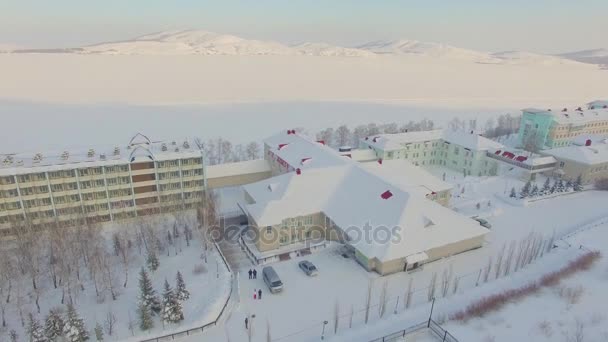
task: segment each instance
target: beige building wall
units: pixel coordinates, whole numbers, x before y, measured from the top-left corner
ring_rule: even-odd
[[[591,184],[600,179],[608,178],[608,163],[599,163],[594,165],[584,164],[579,162],[566,159],[560,159],[555,157],[558,161],[556,169],[547,173],[547,175],[552,176],[560,177],[564,179],[568,179],[575,180],[580,174],[583,184]]]

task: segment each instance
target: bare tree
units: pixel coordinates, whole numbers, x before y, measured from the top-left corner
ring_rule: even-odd
[[[117,321],[116,317],[111,310],[109,311],[108,311],[105,318],[104,325],[106,333],[110,336],[112,336],[115,330],[115,325]]]
[[[458,290],[460,277],[455,277],[453,284],[453,287],[452,294],[456,294]]]
[[[336,140],[337,146],[345,146],[349,144],[352,140],[352,136],[349,128],[345,125],[341,125],[335,130]]]
[[[435,298],[436,285],[437,281],[437,273],[433,273],[429,283],[427,295],[427,298],[429,302],[433,300],[433,298]]]
[[[260,148],[258,143],[254,141],[247,144],[246,149],[245,147],[245,152],[248,160],[255,160],[259,158],[260,158]]]
[[[333,128],[327,128],[317,133],[316,138],[316,139],[320,141],[324,141],[326,145],[334,147],[334,132]]]
[[[511,269],[511,265],[514,257],[516,246],[516,242],[513,240],[510,244],[509,248],[505,262],[504,269],[504,276],[510,275],[509,274]]]
[[[453,276],[453,268],[451,264],[449,268],[450,269],[444,269],[442,276],[442,297],[446,297],[448,293],[450,283]]]
[[[382,125],[381,129],[383,133],[388,134],[394,134],[399,132],[399,129],[397,124],[393,122],[391,123],[389,123]]]
[[[493,262],[492,261],[492,257],[490,256],[488,260],[488,263],[485,269],[484,270],[484,277],[483,279],[484,283],[487,283],[489,279],[489,277],[491,270]]]
[[[369,280],[368,285],[366,301],[365,310],[365,324],[367,324],[369,319],[369,314],[371,306],[371,301],[372,289],[373,285],[372,280]]]
[[[337,333],[339,325],[339,303],[337,299],[336,300],[334,306],[334,334],[338,334]]]
[[[497,279],[500,277],[502,268],[504,255],[506,248],[506,242],[501,248],[501,249],[498,254],[495,266],[495,279]]]
[[[353,319],[354,315],[354,306],[351,304],[349,319],[349,329],[352,328]]]
[[[412,276],[409,280],[407,290],[405,297],[404,304],[404,308],[408,310],[411,305],[411,302],[413,286],[413,278]]]

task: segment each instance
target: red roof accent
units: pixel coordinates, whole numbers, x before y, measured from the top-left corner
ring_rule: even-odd
[[[431,194],[432,195],[436,195],[437,194],[434,190]]]
[[[498,150],[494,153],[497,155],[499,155],[501,152],[501,150]]]
[[[378,164],[382,165],[383,161],[382,159],[378,159],[377,163],[378,161]]]
[[[303,164],[307,161],[313,159],[310,157],[305,157],[307,158],[302,158],[301,160],[301,164]]]
[[[280,150],[288,145],[289,144],[285,143],[283,144],[279,144],[278,146],[278,150]]]
[[[393,196],[392,192],[389,190],[386,191],[381,194],[381,198],[386,200]]]
[[[520,162],[522,162],[528,159],[526,158],[528,157],[522,156],[517,156],[516,160]]]
[[[323,140],[318,140],[317,142],[321,144],[325,145],[325,141]]]
[[[299,168],[296,169],[296,174],[299,175],[301,175],[301,169]]]
[[[591,139],[587,139],[585,143],[585,146],[591,146],[592,142]]]
[[[508,156],[510,152],[506,151],[502,153],[502,156]]]

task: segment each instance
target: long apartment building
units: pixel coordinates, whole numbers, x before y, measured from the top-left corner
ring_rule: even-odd
[[[83,219],[90,223],[105,222],[139,216],[194,208],[201,199],[205,185],[205,173],[202,151],[197,144],[189,141],[171,142],[153,142],[144,135],[138,134],[124,147],[115,147],[106,151],[91,149],[79,152],[67,151],[57,154],[36,153],[32,155],[20,154],[0,155],[0,234],[10,234],[10,228],[26,223],[35,226],[55,225],[67,226]]]
[[[497,175],[498,169],[498,161],[487,157],[487,151],[502,149],[503,145],[472,132],[465,132],[445,130],[433,130],[431,131],[409,132],[393,134],[383,134],[367,137],[360,142],[362,147],[373,150],[379,158],[388,160],[397,159],[407,160],[415,165],[426,167],[439,166],[444,167],[473,176],[488,176]]]
[[[518,133],[518,142],[521,147],[530,150],[540,150],[564,147],[571,145],[574,139],[580,136],[591,135],[608,135],[608,101],[594,101],[587,104],[586,108],[581,107],[573,108],[566,108],[553,110],[549,109],[528,108],[522,110],[522,115],[520,129]]]

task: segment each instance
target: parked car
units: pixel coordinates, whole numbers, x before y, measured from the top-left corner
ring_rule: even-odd
[[[310,262],[306,260],[298,262],[298,266],[309,276],[316,276],[318,273],[318,271],[316,267]]]
[[[473,217],[474,220],[478,221],[480,225],[486,228],[491,229],[492,226],[491,225],[487,220],[477,217]]]
[[[268,267],[264,267],[262,271],[263,275],[263,279],[264,281],[268,287],[271,293],[281,292],[283,289],[283,284],[281,280],[275,270],[270,266],[266,266]]]

